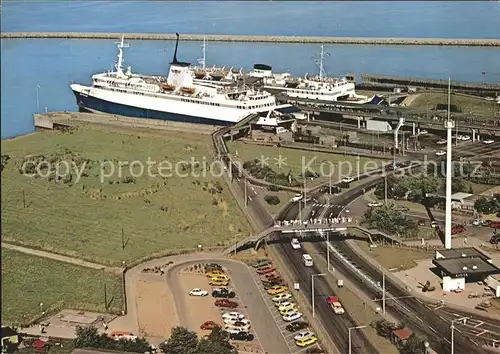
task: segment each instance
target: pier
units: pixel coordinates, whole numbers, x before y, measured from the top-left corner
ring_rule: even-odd
[[[371,37],[318,37],[296,36],[251,36],[247,35],[193,34],[182,34],[181,39],[185,41],[203,41],[205,36],[205,41],[227,42],[281,43],[312,44],[314,43],[323,44],[344,44],[367,45],[402,45],[451,46],[499,47],[500,47],[500,39],[470,39],[448,38],[393,38]],[[72,32],[2,32],[0,38],[5,39],[52,39],[56,38],[75,39],[115,39],[119,38],[123,35],[130,40],[175,40],[175,34],[147,33]]]

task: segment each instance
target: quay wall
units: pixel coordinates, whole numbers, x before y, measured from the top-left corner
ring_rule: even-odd
[[[237,35],[227,35],[209,34],[205,36],[207,41],[229,42],[284,43],[302,43],[341,44],[376,45],[421,45],[444,46],[469,46],[492,47],[500,47],[500,39],[470,39],[448,38],[394,38],[372,37],[317,37],[295,36],[259,36]],[[175,34],[147,33],[133,33],[75,32],[2,32],[0,38],[8,39],[22,39],[35,38],[46,39],[55,38],[78,39],[115,39],[119,38],[123,35],[130,40],[173,40],[176,38]],[[185,41],[203,41],[205,35],[197,34],[182,34],[181,39]]]

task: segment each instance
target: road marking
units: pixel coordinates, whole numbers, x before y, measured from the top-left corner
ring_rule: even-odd
[[[484,330],[476,334],[476,336],[480,336],[484,334],[490,332],[488,330]]]
[[[476,328],[482,325],[483,324],[485,323],[481,321],[479,321],[479,323],[473,326]]]
[[[437,333],[437,332],[434,328],[429,326],[429,328],[432,332]]]
[[[469,338],[469,340],[477,346],[479,346],[479,344],[475,341]]]
[[[416,317],[419,321],[423,323],[423,321],[420,317],[416,316]]]
[[[421,304],[423,304],[423,303],[420,299],[416,298],[414,299]]]

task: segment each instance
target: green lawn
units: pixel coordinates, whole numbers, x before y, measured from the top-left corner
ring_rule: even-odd
[[[251,161],[257,159],[267,159],[266,162],[275,172],[291,173],[299,180],[301,179],[302,171],[309,168],[321,176],[313,181],[309,180],[308,183],[315,185],[325,182],[329,180],[329,175],[333,170],[332,181],[335,182],[347,176],[356,176],[358,172],[357,156],[309,151],[295,149],[283,148],[278,149],[277,147],[248,144],[239,141],[227,142],[228,149],[234,157],[238,151],[237,158],[242,162]],[[374,159],[363,157],[359,157],[359,169],[360,173],[371,170],[380,168],[384,161],[380,159]],[[280,154],[282,158],[283,163],[281,167],[276,164]]]
[[[167,250],[222,244],[234,239],[235,232],[242,239],[250,234],[250,227],[222,179],[201,165],[178,164],[183,161],[207,162],[207,167],[214,160],[211,136],[173,132],[150,133],[124,129],[117,132],[105,127],[88,126],[66,133],[51,131],[41,132],[11,140],[2,141],[2,153],[10,157],[2,173],[2,235],[4,240],[113,265]],[[49,161],[57,162],[74,160],[79,169],[88,160],[85,175],[78,181],[74,171],[70,182],[68,177],[57,182],[52,178],[35,178],[23,176],[19,171],[26,156],[41,154]],[[166,162],[161,166],[150,164],[148,176],[148,157],[152,162],[168,161],[173,167],[169,170]],[[140,161],[145,168],[143,176],[132,179],[132,174],[139,175],[141,165],[132,161]],[[111,173],[111,162],[116,166],[112,177],[100,178]],[[218,184],[222,187],[222,191],[212,190]],[[39,156],[29,158],[39,161],[43,158]],[[125,247],[122,247],[122,229]],[[120,175],[119,160],[122,166]]]
[[[121,280],[121,276],[112,274],[99,270],[94,270],[53,260],[26,254],[3,248],[2,253],[2,324],[21,323],[25,317],[28,320],[40,315],[40,303],[43,303],[44,311],[62,305],[66,308],[74,308],[94,311],[105,312],[104,299],[104,286],[106,286],[108,303],[112,300],[109,310],[113,311],[121,311],[123,307],[123,300]]]
[[[477,115],[481,115],[490,120],[493,116],[493,110],[496,103],[493,101],[488,101],[478,98],[459,95],[451,95],[451,105],[455,105],[460,109],[462,113],[468,113],[472,112]],[[423,110],[423,111],[427,110],[427,105],[428,103],[431,110],[428,114],[432,115],[432,109],[435,109],[436,105],[441,104],[445,106],[447,105],[448,99],[447,93],[420,93],[412,102],[409,107],[415,109]]]

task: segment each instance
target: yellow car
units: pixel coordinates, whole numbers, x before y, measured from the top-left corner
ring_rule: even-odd
[[[290,313],[298,312],[298,310],[296,306],[294,305],[295,306],[282,310],[280,310],[280,314],[283,316]]]
[[[279,306],[278,308],[278,312],[279,310],[280,312],[291,308],[296,308],[296,307],[295,303],[291,302],[288,302],[284,304]]]
[[[209,281],[209,285],[214,286],[220,287],[221,286],[227,286],[229,285],[229,281],[225,280],[213,280],[213,279]]]
[[[267,290],[267,293],[271,295],[276,295],[284,292],[288,290],[288,288],[284,286],[279,286],[277,285],[272,287]]]
[[[211,280],[214,281],[228,281],[230,280],[228,276],[223,274],[221,275],[216,275],[211,277]]]
[[[300,347],[306,347],[311,345],[315,343],[318,339],[317,337],[313,336],[310,337],[298,340],[296,340],[296,345]]]
[[[206,273],[206,275],[208,278],[212,278],[220,275],[225,275],[222,271],[216,270],[214,271],[213,271]]]

